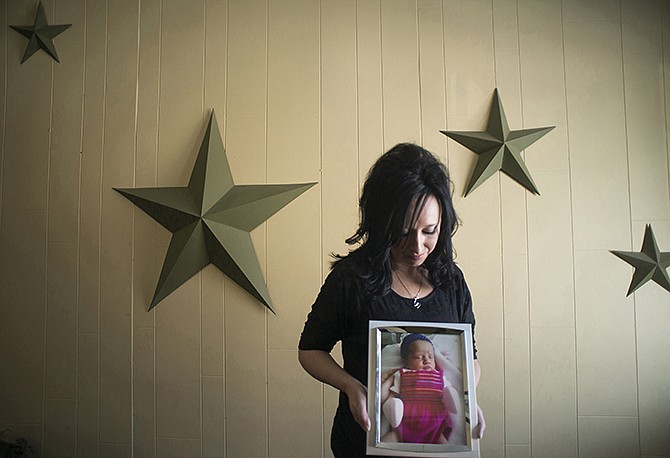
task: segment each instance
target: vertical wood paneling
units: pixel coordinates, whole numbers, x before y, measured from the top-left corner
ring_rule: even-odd
[[[573,329],[569,328],[553,327],[532,328],[531,341],[532,419],[531,423],[532,437],[531,448],[533,456],[540,456],[549,458],[578,457],[577,426],[577,382],[574,374],[576,348]],[[555,431],[561,431],[565,436],[557,435]]]
[[[157,306],[156,320],[156,435],[161,438],[174,438],[201,439],[201,397],[200,324],[199,289],[200,283],[195,276],[179,288]]]
[[[226,144],[230,166],[235,182],[239,184],[266,183],[267,23],[267,1],[230,0],[228,14],[228,72]],[[226,278],[224,298],[225,400],[226,412],[224,445],[226,456],[267,456],[267,398],[266,315],[265,308],[230,280]],[[253,239],[261,267],[265,271],[266,252],[265,235],[265,224],[254,231]]]
[[[202,314],[201,318],[202,334],[201,352],[202,364],[202,457],[224,457],[225,420],[224,323],[224,276],[213,265],[202,272]],[[228,1],[205,1],[205,41],[204,102],[205,112],[212,109],[216,112],[225,148],[226,142],[226,90]]]
[[[133,386],[134,428],[133,435],[134,439],[133,448],[135,456],[151,458],[156,456],[155,444],[156,428],[155,382],[155,329],[151,327],[135,327],[133,338]]]
[[[356,0],[357,75],[358,131],[359,159],[359,190],[370,167],[383,151],[384,145],[383,135],[382,98],[381,53],[381,39],[380,0]]]
[[[45,404],[44,431],[43,456],[51,457],[64,456],[74,456],[76,452],[76,401],[73,399],[46,399]]]
[[[269,183],[294,183],[319,180],[320,159],[319,90],[319,4],[311,0],[269,2],[268,109],[267,178]],[[266,279],[278,314],[268,319],[268,349],[295,350],[307,308],[312,302],[318,290],[314,288],[295,288],[299,284],[317,284],[321,278],[321,243],[319,214],[321,210],[317,189],[310,189],[268,220],[267,226],[268,260]]]
[[[131,458],[132,454],[131,445],[115,444],[101,444],[100,447],[99,454],[100,458]]]
[[[7,331],[0,334],[0,359],[13,369],[0,371],[0,385],[7,388],[0,391],[0,402],[5,406],[0,413],[0,423],[11,424],[29,423],[41,424],[44,413],[43,403],[45,348],[46,226],[48,157],[51,78],[51,58],[38,53],[20,66],[20,60],[27,44],[27,39],[11,30],[7,38],[6,87],[6,110],[13,114],[6,119],[4,140],[2,210],[0,233],[0,305],[0,320]],[[23,3],[9,10],[7,20],[9,24],[31,24],[34,17],[35,6]]]
[[[197,458],[201,456],[202,451],[200,441],[189,439],[159,438],[157,441],[157,454],[162,457],[169,458]]]
[[[659,432],[659,425],[666,425],[670,424],[670,385],[669,375],[670,371],[670,340],[662,330],[662,323],[667,323],[670,319],[669,295],[656,284],[635,292],[638,368],[639,423],[640,435],[640,454],[645,455],[670,455],[670,437]],[[664,94],[668,93],[670,78],[668,51],[670,47],[670,5],[663,1],[660,12],[662,29],[662,64],[664,80],[662,84]],[[633,247],[640,247],[644,231],[643,227],[645,223],[652,222],[657,243],[662,251],[670,251],[670,241],[666,235],[670,232],[670,228],[667,221],[644,221],[633,224]],[[665,95],[664,118],[663,130],[668,139],[668,97]],[[666,157],[670,163],[670,153],[665,140]]]
[[[559,2],[536,2],[525,0],[518,3],[520,61],[524,122],[528,127],[555,125],[555,129],[526,150],[526,162],[540,188],[541,197],[527,199],[528,229],[528,255],[531,338],[531,450],[538,455],[577,457],[576,393],[573,262],[570,181],[568,153],[561,6]]]
[[[53,16],[55,24],[67,22],[75,24],[58,42],[59,58],[69,65],[54,67],[53,97],[49,169],[48,209],[47,290],[45,389],[44,447],[46,455],[74,455],[76,448],[76,409],[77,307],[77,249],[79,206],[79,177],[80,173],[83,77],[83,65],[84,53],[83,2],[75,0],[58,4]]]
[[[51,135],[51,150],[49,168],[49,231],[48,236],[49,242],[75,242],[77,238],[78,222],[79,172],[81,152],[82,98],[83,89],[84,29],[84,0],[61,1],[56,5],[57,9],[54,13],[54,24],[73,23],[72,27],[60,35],[56,41],[60,59],[68,65],[54,65],[53,97]],[[55,263],[59,263],[59,259],[54,259]]]
[[[133,453],[137,456],[155,457],[156,416],[155,341],[155,311],[147,312],[157,280],[158,272],[155,259],[156,231],[162,230],[154,220],[135,207],[133,226],[133,404],[134,413]],[[149,0],[140,3],[139,44],[139,62],[137,78],[137,125],[134,185],[138,187],[155,187],[157,179],[159,84],[160,57],[161,5],[160,0]]]
[[[463,223],[454,240],[458,263],[463,269],[473,296],[474,307],[477,320],[476,335],[479,360],[482,367],[482,378],[478,391],[478,400],[486,416],[487,422],[486,440],[481,443],[482,453],[488,456],[501,456],[504,452],[504,387],[499,381],[504,379],[503,349],[501,235],[499,177],[493,176],[466,199],[462,197],[476,160],[474,153],[448,140],[448,165],[454,184],[454,204]],[[444,4],[445,52],[447,75],[447,125],[445,130],[482,130],[486,125],[495,83],[493,36],[491,3],[457,1]]]
[[[382,95],[381,0],[356,0],[356,56],[357,84],[358,174],[358,195],[370,167],[382,153],[384,149],[384,129]],[[324,457],[333,457],[332,452],[329,445],[333,419],[339,400],[339,392],[331,387],[324,387]],[[333,351],[333,357],[342,365],[341,348],[339,344]],[[347,229],[349,235],[354,233],[357,224]]]
[[[201,318],[202,334],[201,350],[202,400],[203,456],[213,457],[224,455],[224,443],[225,431],[224,426],[226,409],[224,399],[225,388],[224,375],[224,279],[222,273],[212,265],[202,271],[203,280],[202,291],[202,314]]]
[[[78,333],[77,402],[77,451],[80,456],[98,457],[99,427],[99,372],[98,368],[99,352],[100,263],[102,149],[104,130],[104,105],[106,53],[106,5],[100,5],[86,10],[85,31],[84,91],[82,137],[82,150],[79,181],[80,191],[79,198],[80,206],[78,252]]]
[[[625,81],[625,99],[627,143],[629,160],[631,214],[633,220],[670,219],[668,179],[668,164],[666,143],[664,94],[661,50],[659,46],[662,42],[661,27],[661,4],[652,2],[644,2],[634,5],[626,1],[622,12],[623,44],[624,52],[623,57]]]
[[[77,380],[77,399],[76,408],[77,432],[76,436],[77,442],[77,456],[98,457],[99,426],[98,419],[98,401],[99,397],[98,380],[98,367],[99,343],[97,334],[79,334],[78,339]]]
[[[79,258],[79,278],[78,333],[98,333],[100,280],[101,185],[102,153],[104,130],[104,96],[106,88],[105,75],[107,52],[106,40],[107,36],[106,18],[107,14],[105,4],[98,7],[88,9],[86,16],[85,56],[84,69],[84,105],[82,137],[82,148],[80,185]]]
[[[421,132],[422,146],[435,154],[446,162],[446,139],[439,131],[445,129],[446,123],[446,105],[445,98],[446,84],[444,58],[444,42],[443,37],[444,31],[442,19],[442,2],[433,0],[419,0],[418,7],[419,61],[420,106]]]
[[[137,79],[137,124],[134,187],[154,187],[157,181],[158,115],[160,86],[159,81],[161,17],[161,4],[159,0],[141,1],[139,32],[139,63]],[[154,313],[146,313],[151,300],[158,277],[158,272],[155,266],[154,253],[156,241],[156,232],[164,231],[157,223],[138,208],[134,207],[133,261],[133,326],[154,326]]]
[[[346,253],[349,248],[344,241],[352,233],[358,219],[358,167],[356,41],[356,1],[323,1],[321,7],[321,121],[322,163],[320,180],[322,199],[322,229],[323,239],[322,254],[324,275],[330,270],[331,253]]]
[[[132,431],[131,341],[132,325],[131,319],[132,225],[133,206],[111,188],[132,186],[134,172],[136,87],[137,67],[137,4],[129,1],[109,3],[107,15],[107,52],[105,98],[102,176],[101,256],[100,289],[100,362],[99,374],[100,402],[100,443],[123,444],[122,450],[130,449]],[[106,448],[100,447],[101,456]]]
[[[502,247],[503,291],[504,372],[505,444],[530,444],[530,345],[528,287],[526,201],[535,197],[508,177],[500,173]],[[525,124],[520,102],[522,96],[520,73],[517,13],[516,1],[500,0],[493,3],[496,84],[503,102],[508,123],[511,130],[517,130],[529,126]]]
[[[203,111],[204,77],[204,1],[196,1],[189,4],[181,2],[162,2],[161,9],[160,75],[158,158],[158,185],[186,186],[203,136],[206,117]],[[180,438],[200,441],[202,437],[201,390],[201,298],[202,274],[198,273],[160,303],[156,309],[156,435],[160,438]],[[158,442],[156,455],[161,457],[161,448]]]
[[[323,439],[319,431],[321,426],[320,422],[314,422],[313,416],[305,414],[317,406],[321,397],[321,387],[311,379],[301,368],[298,363],[295,351],[270,351],[268,370],[268,376],[271,382],[268,387],[268,396],[269,402],[268,409],[270,416],[269,443],[269,451],[268,456],[278,458],[290,456],[303,457],[316,457],[321,455]],[[296,387],[300,394],[296,395],[287,392],[287,387]],[[285,419],[291,417],[291,422]]]
[[[635,415],[637,410],[633,319],[630,301],[624,300],[623,291],[605,286],[618,278],[623,286],[626,280],[606,249],[621,246],[625,249],[630,243],[630,233],[625,135],[624,103],[620,25],[609,21],[581,21],[564,24],[568,118],[570,122],[570,152],[572,182],[575,252],[575,274],[577,341],[578,406],[580,415]],[[614,377],[619,381],[607,390],[598,389]],[[606,79],[597,78],[603,71],[611,76]]]
[[[577,332],[577,362],[579,415],[611,415],[628,416],[637,415],[637,392],[634,317],[633,298],[624,298],[625,290],[631,278],[631,269],[626,263],[620,262],[613,263],[612,268],[603,272],[605,266],[612,264],[612,254],[604,251],[578,251],[575,255],[577,308],[576,312]],[[617,379],[617,384],[609,384],[607,390],[597,389],[611,379]],[[608,346],[601,343],[608,342]]]
[[[245,291],[232,282],[227,280],[225,293],[226,309],[225,323],[226,349],[226,359],[225,402],[226,406],[225,441],[226,456],[232,457],[239,456],[260,457],[267,456],[268,445],[267,428],[269,420],[267,410],[267,369],[265,312],[260,304]]]
[[[531,449],[530,445],[511,445],[507,444],[505,448],[505,458],[531,458],[532,454],[531,453]]]
[[[24,423],[41,424],[43,416],[43,399],[45,366],[44,330],[45,322],[44,299],[45,270],[44,265],[46,246],[44,237],[46,232],[46,219],[44,210],[3,210],[3,225],[0,234],[0,301],[3,305],[0,309],[0,321],[6,331],[0,334],[0,358],[11,370],[0,371],[0,401],[4,407],[0,412],[0,423],[19,424]]]
[[[281,419],[290,406],[303,406],[293,412],[304,411],[307,402],[320,402],[320,390],[318,385],[307,383],[298,371],[296,345],[306,311],[317,293],[316,289],[307,287],[299,288],[294,287],[302,282],[306,285],[317,284],[321,279],[321,241],[320,226],[321,198],[316,190],[311,189],[291,203],[267,222],[267,277],[268,286],[277,310],[277,315],[268,315],[268,406],[268,456],[304,455],[309,456],[320,453],[321,444],[319,440],[295,440],[299,437],[320,438],[320,416],[303,416],[302,421],[290,414],[297,421],[287,422]],[[319,180],[321,138],[320,119],[320,95],[326,100],[326,85],[320,94],[320,3],[309,0],[293,1],[269,1],[267,178],[269,183],[286,183]],[[340,155],[347,149],[347,134],[342,139]],[[298,389],[289,393],[279,387],[294,386]],[[323,167],[327,166],[324,150]],[[349,138],[355,138],[352,130]]]
[[[6,83],[7,89],[6,100],[7,112],[12,114],[6,119],[5,132],[5,156],[3,160],[3,209],[36,209],[45,210],[47,206],[47,179],[49,154],[52,76],[52,59],[40,50],[22,65],[20,62],[28,43],[25,37],[11,30],[8,40],[8,48],[12,53],[7,56]],[[36,10],[35,6],[25,2],[9,11],[8,20],[10,25],[21,25],[32,24]],[[47,17],[52,9],[45,7]]]
[[[0,105],[0,209],[2,208],[3,196],[3,166],[5,154],[5,138],[6,116],[6,106],[7,100],[6,88],[7,76],[6,72],[7,68],[7,33],[10,30],[7,23],[8,13],[7,3],[5,3],[4,8],[0,9],[0,86],[0,99],[2,102]],[[2,223],[2,213],[0,210],[0,228]]]
[[[566,22],[600,20],[608,20],[615,23],[620,21],[620,0],[596,0],[587,2],[583,2],[579,0],[566,0],[562,2],[563,12],[563,20]]]
[[[629,242],[629,206],[627,192],[626,130],[624,104],[620,26],[617,22],[603,21],[589,21],[565,22],[563,30],[565,49],[565,71],[568,117],[570,124],[570,136],[569,147],[572,170],[572,182],[575,249],[608,249]]]
[[[46,318],[45,393],[46,398],[65,399],[74,400],[76,396],[76,358],[77,354],[76,301],[77,258],[76,243],[49,242],[48,260],[56,265],[48,265],[47,286],[47,309]]]
[[[623,458],[640,456],[637,418],[633,417],[579,417],[580,456],[584,457],[599,456],[604,456],[616,458]]]
[[[657,284],[648,284],[635,292],[635,309],[637,358],[640,455],[661,456],[670,454],[670,437],[660,430],[670,424],[670,349],[670,340],[667,336],[665,324],[670,320],[670,295]],[[661,251],[670,251],[670,221],[654,221],[653,226],[655,237]],[[637,251],[641,247],[645,223],[635,223],[633,227],[633,249]]]
[[[416,0],[386,0],[381,3],[381,32],[382,42],[381,46],[382,56],[383,102],[384,148],[388,149],[398,142],[421,142],[419,83],[418,37]]]
[[[635,4],[625,0],[622,4],[622,35],[628,143],[629,175],[633,238],[633,250],[638,250],[641,245],[645,224],[652,223],[659,247],[668,247],[666,237],[670,207],[668,199],[668,159],[666,126],[665,87],[663,68],[663,2],[647,1]],[[663,343],[656,323],[668,314],[668,298],[657,285],[649,286],[635,293],[635,309],[636,331],[639,434],[639,454],[660,455],[670,453],[670,438],[658,431],[657,425],[670,423],[670,369],[670,359],[663,350],[669,345]],[[650,347],[651,341],[656,341],[655,350]],[[667,306],[661,310],[656,308],[663,305]]]
[[[224,440],[225,436],[224,423],[225,419],[224,378],[221,376],[203,376],[202,384],[203,412],[203,424],[202,457],[223,457],[225,448]]]
[[[361,40],[366,40],[358,34],[359,21],[363,20],[366,25],[363,30],[369,30],[370,18],[361,19],[358,10],[372,4],[346,0],[342,1],[323,1],[321,5],[321,138],[322,172],[320,177],[321,199],[321,224],[322,242],[319,250],[322,260],[321,274],[324,278],[330,270],[331,253],[346,253],[349,248],[344,241],[354,231],[358,217],[358,206],[360,163],[364,148],[369,148],[365,139],[370,138],[371,123],[364,122],[366,129],[360,130],[361,120],[364,116],[380,116],[379,104],[365,105],[366,101],[374,97],[381,98],[379,84],[375,87],[360,73],[365,68],[379,62],[379,58],[361,59]],[[313,419],[308,429],[314,431],[305,435],[311,439],[307,447],[311,447],[314,440],[318,440],[318,445],[310,455],[319,456],[322,449],[325,456],[332,456],[329,445],[332,420],[339,396],[337,391],[326,386],[315,392],[316,381],[301,378],[301,391],[319,396],[311,401],[314,406],[323,406],[322,409],[312,409]],[[308,301],[301,310],[304,319],[295,321],[302,324],[312,301]],[[371,14],[378,25],[379,15],[378,8],[375,15]],[[379,35],[375,37],[378,51]],[[379,69],[377,69],[377,82],[379,82]],[[377,139],[381,144],[381,131]],[[372,74],[367,79],[375,79]]]
[[[212,108],[220,116],[224,116],[226,103],[227,51],[227,18],[228,1],[205,1],[205,62],[204,75],[205,79],[204,98],[205,112]],[[225,142],[225,124],[221,132]]]
[[[268,100],[267,162],[268,180],[274,183],[278,180],[307,181],[314,180],[319,166],[319,24],[319,6],[316,2],[304,0],[269,0],[268,47],[268,73],[267,78]],[[295,160],[296,154],[300,155],[300,161]],[[287,161],[288,154],[293,159]]]

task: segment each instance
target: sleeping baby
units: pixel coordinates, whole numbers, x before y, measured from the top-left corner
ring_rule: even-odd
[[[435,349],[431,340],[422,334],[409,334],[403,338],[400,349],[403,367],[386,373],[382,379],[381,392],[382,409],[392,428],[381,440],[387,442],[398,442],[432,444],[445,444],[452,428],[449,412],[456,412],[456,393],[445,376],[442,368],[437,366],[435,360]]]

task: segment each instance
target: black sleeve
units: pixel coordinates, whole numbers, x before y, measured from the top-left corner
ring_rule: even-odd
[[[472,304],[472,299],[470,291],[466,281],[462,272],[458,267],[456,267],[457,271],[454,280],[454,286],[458,289],[457,296],[459,300],[460,316],[460,321],[463,323],[469,323],[472,327],[473,349],[473,357],[477,360],[477,352],[475,334],[475,326],[476,322]]]
[[[350,295],[352,282],[349,275],[337,266],[326,279],[309,313],[302,332],[298,346],[299,350],[319,350],[330,352],[336,343],[342,339],[346,322],[346,310],[348,305],[346,297]]]

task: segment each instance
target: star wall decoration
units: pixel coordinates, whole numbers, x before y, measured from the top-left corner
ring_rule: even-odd
[[[41,1],[39,1],[36,15],[33,26],[9,26],[30,40],[22,58],[21,65],[36,52],[40,49],[44,50],[49,55],[58,62],[60,62],[53,41],[55,37],[70,27],[72,24],[52,25],[48,25],[44,8]]]
[[[670,252],[661,252],[658,247],[651,225],[646,225],[641,252],[614,251],[610,251],[615,255],[634,267],[635,269],[627,294],[628,296],[650,280],[652,280],[665,289],[670,292],[670,278],[666,269],[670,266]]]
[[[477,162],[468,185],[464,194],[466,196],[499,170],[505,173],[520,184],[535,194],[540,194],[520,154],[525,149],[553,129],[556,126],[510,131],[497,87],[494,92],[493,102],[486,131],[439,131],[479,155]]]
[[[153,188],[115,189],[171,232],[172,236],[155,292],[148,310],[150,310],[166,297],[206,266],[212,263],[231,279],[274,312],[271,299],[251,240],[250,231],[255,228],[316,183],[269,185],[235,185],[230,170],[215,116],[213,110],[188,184],[184,187],[163,187]]]

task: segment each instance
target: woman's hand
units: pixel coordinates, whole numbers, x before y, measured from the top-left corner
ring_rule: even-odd
[[[364,431],[369,432],[371,425],[367,409],[367,388],[357,380],[352,378],[351,383],[348,384],[345,392],[348,398],[350,410],[355,420],[361,427]]]
[[[477,406],[477,430],[475,434],[476,435],[475,439],[482,439],[486,428],[486,423],[484,417],[483,412],[480,406],[478,404]]]

